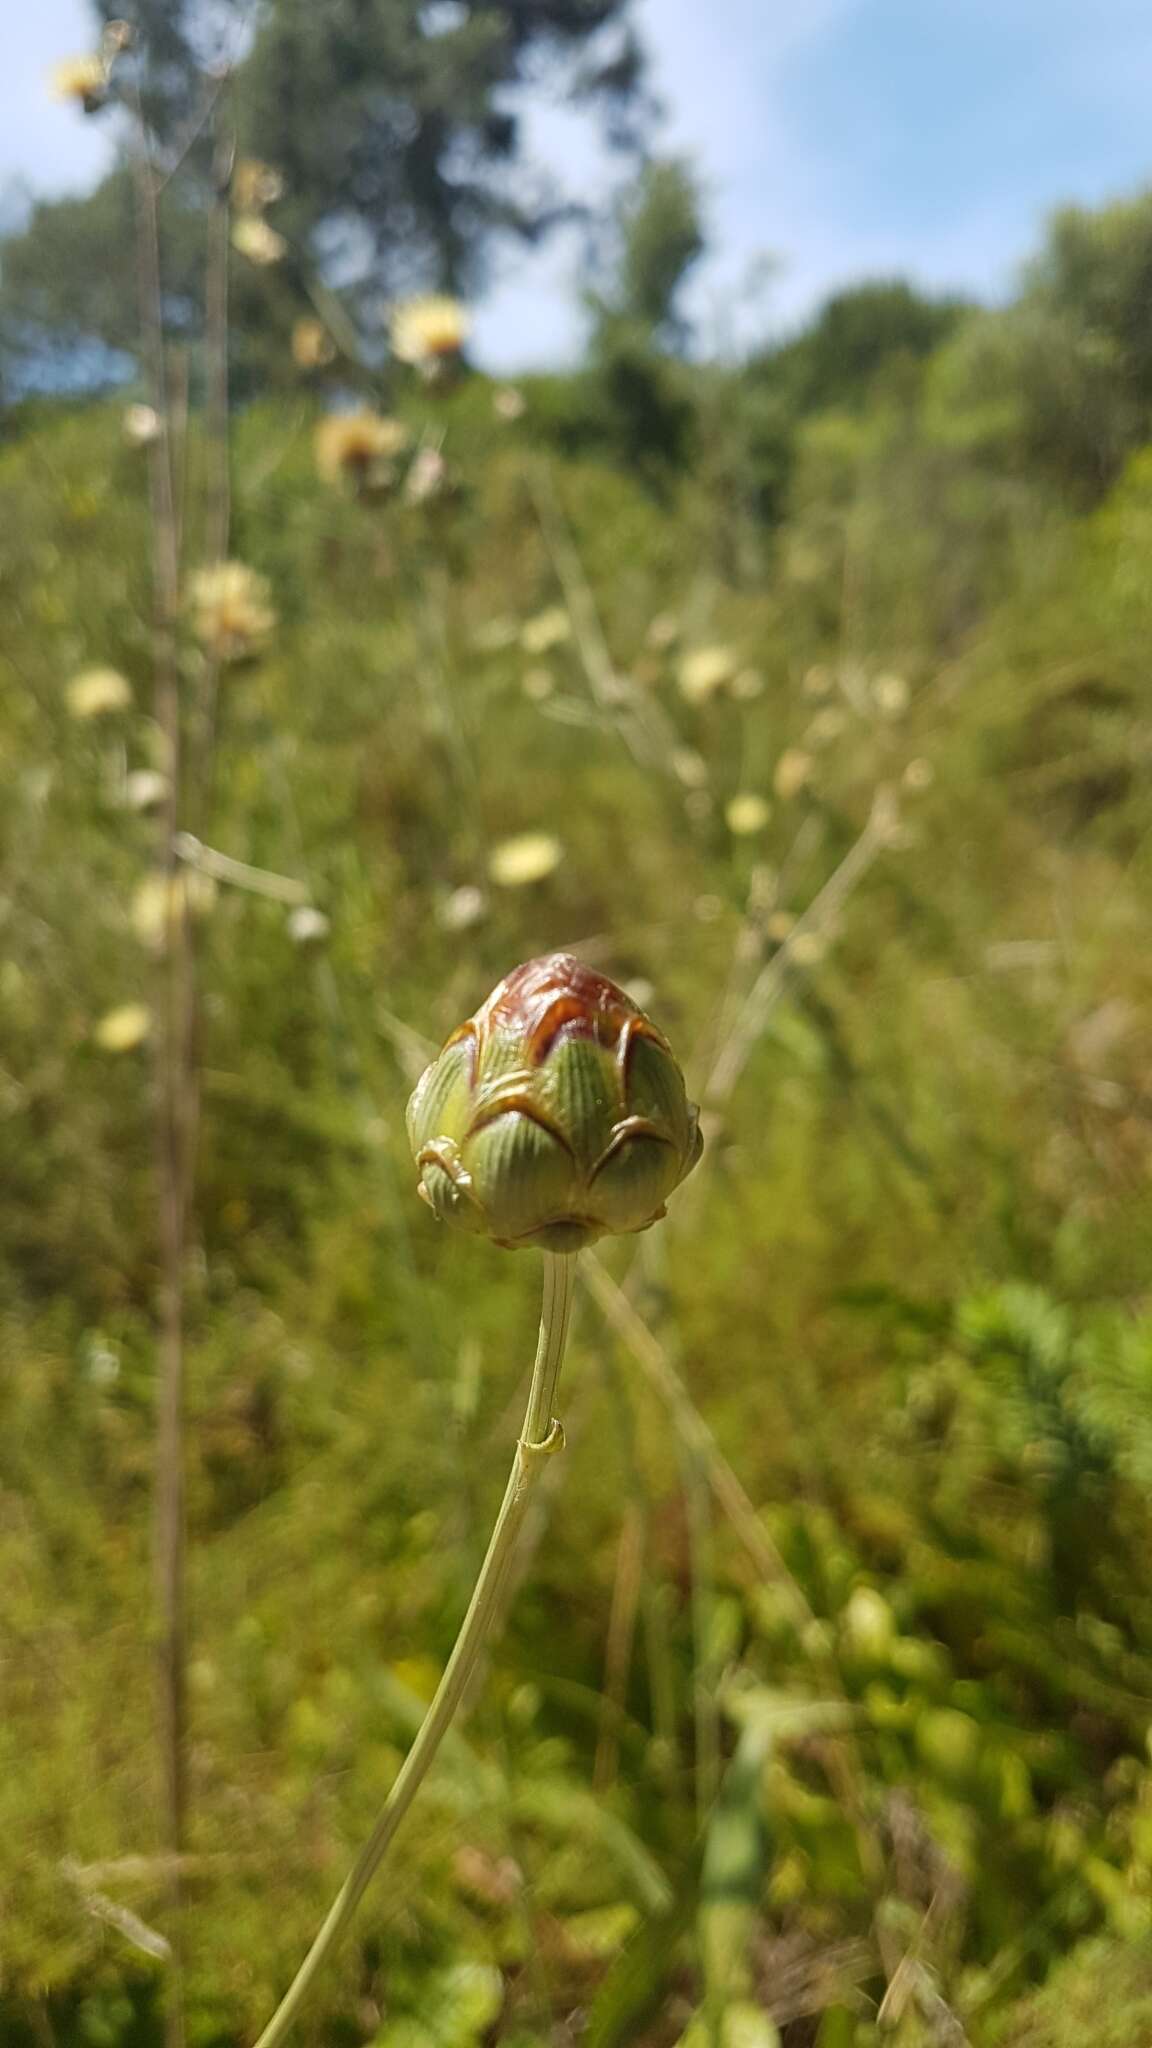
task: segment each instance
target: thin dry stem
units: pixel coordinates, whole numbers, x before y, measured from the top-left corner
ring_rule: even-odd
[[[642,697],[628,678],[620,675],[613,662],[596,602],[547,465],[539,464],[529,473],[528,486],[540,529],[562,590],[575,635],[577,649],[593,701],[604,716],[614,724],[637,764],[667,767],[676,744],[675,735],[656,704]]]
[[[788,938],[759,972],[713,1065],[702,1093],[706,1114],[715,1117],[726,1104],[773,1007],[783,991],[793,967],[797,939],[824,930],[885,847],[891,843],[896,823],[894,799],[887,788],[877,790],[869,816],[860,834],[831,877],[798,920]]]
[[[160,1238],[160,1344],[155,1477],[154,1563],[158,1628],[159,1695],[166,1848],[170,1857],[171,1965],[165,2024],[167,2048],[184,2048],[179,1860],[184,1844],[186,1809],[186,1688],[185,1535],[183,1416],[185,1355],[186,1183],[191,1108],[187,1081],[193,1024],[193,988],[175,842],[178,826],[182,768],[181,721],[176,635],[179,594],[179,546],[174,497],[161,286],[156,181],[140,107],[135,165],[137,278],[143,353],[152,403],[161,429],[149,453],[150,538],[153,593],[152,645],[155,716],[164,741],[169,790],[161,813],[158,864],[168,904],[167,929],[159,966],[158,1029],[155,1036],[156,1152]]]
[[[206,349],[206,429],[208,452],[208,472],[204,556],[210,566],[226,561],[230,542],[232,501],[231,474],[229,347],[230,186],[235,154],[234,133],[223,124],[223,101],[214,109],[217,130],[213,167],[215,197],[209,220],[205,315]],[[196,819],[199,830],[204,831],[212,806],[220,669],[219,657],[206,654],[199,703],[200,741]]]

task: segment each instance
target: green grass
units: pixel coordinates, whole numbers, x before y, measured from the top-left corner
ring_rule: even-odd
[[[720,1513],[707,1525],[670,1415],[587,1299],[565,1377],[571,1450],[488,1681],[329,1980],[316,2038],[403,2048],[678,2042],[706,1994],[774,2010],[786,2048],[872,2042],[887,1957],[897,2043],[931,2042],[941,1999],[976,2043],[1064,2041],[1057,1985],[1144,1938],[1152,1911],[1152,1786],[1144,1737],[1152,1660],[1148,1430],[1150,1234],[1148,537],[1152,482],[1146,457],[1082,524],[882,422],[866,444],[827,422],[802,455],[791,524],[769,542],[701,484],[660,506],[611,468],[545,456],[526,431],[497,427],[476,384],[446,414],[462,496],[428,513],[340,499],[314,480],[307,409],[267,408],[238,421],[234,553],[270,578],[281,621],[265,659],[224,674],[212,846],[309,886],[332,934],[303,950],[274,902],[224,884],[198,931],[203,1075],[189,1381],[192,1694],[191,2039],[238,2044],[265,2018],[375,1812],[453,1639],[505,1475],[535,1320],[535,1262],[440,1234],[416,1199],[401,1113],[420,1060],[518,959],[561,945],[652,991],[651,1006],[703,1090],[741,995],[859,838],[878,788],[895,791],[901,828],[788,972],[710,1126],[709,1154],[659,1233],[606,1254],[684,1379],[813,1612],[802,1623]],[[154,1856],[160,1836],[148,1566],[156,1266],[147,1054],[102,1052],[92,1033],[109,1009],[149,997],[155,969],[129,914],[155,833],[114,799],[126,768],[152,765],[143,477],[110,409],[50,417],[0,450],[0,764],[0,1405],[2,2031],[13,2042],[153,2043],[160,1968],[92,1903],[97,1893],[162,1929],[165,1897],[154,1865],[77,1878],[72,1867]],[[613,1782],[592,1790],[624,1502],[640,1503],[644,1565]],[[684,650],[713,643],[763,680],[760,694],[688,704],[676,686]],[[491,849],[521,830],[556,833],[564,856],[547,880],[518,891],[488,884]],[[127,673],[137,708],[83,725],[66,713],[68,677],[95,663]],[[701,1832],[694,1767],[702,1688],[718,1719],[723,1794]],[[573,596],[578,632],[542,657],[520,647],[524,623]],[[772,804],[760,836],[733,837],[724,807],[741,790]],[[741,1874],[734,1944],[709,1881],[730,1851]],[[485,888],[478,924],[444,928],[452,890]],[[907,710],[883,716],[870,686],[895,671],[909,684]],[[800,791],[774,793],[786,748],[812,757]],[[849,1702],[850,1747],[827,1729],[830,1684]],[[813,663],[840,679],[811,696]]]

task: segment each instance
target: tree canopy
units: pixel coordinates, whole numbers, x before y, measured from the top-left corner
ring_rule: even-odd
[[[585,110],[612,146],[625,150],[637,142],[648,108],[630,0],[356,0],[271,0],[247,39],[230,0],[143,0],[134,12],[135,44],[116,69],[130,100],[139,97],[160,162],[180,169],[165,190],[166,289],[196,317],[186,267],[201,261],[195,226],[210,196],[211,115],[225,72],[240,151],[276,166],[285,188],[275,221],[294,254],[287,275],[307,269],[341,292],[354,311],[376,312],[381,298],[416,289],[474,290],[481,282],[494,241],[503,236],[532,241],[581,211],[581,202],[531,161],[524,115],[528,90]],[[125,348],[130,341],[132,301],[128,178],[119,166],[87,197],[42,202],[4,247],[0,313],[7,359],[61,349]],[[243,343],[291,318],[286,296],[247,275],[234,311]],[[97,0],[99,21],[117,12],[110,0]]]

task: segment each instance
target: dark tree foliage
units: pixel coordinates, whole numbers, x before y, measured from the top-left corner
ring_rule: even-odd
[[[94,335],[107,347],[131,347],[134,340],[134,297],[131,286],[132,211],[130,181],[122,171],[106,179],[91,196],[39,202],[22,230],[5,240],[3,255],[3,296],[6,340],[13,349],[21,338],[28,350],[79,346]],[[120,249],[122,258],[94,269],[90,258],[93,243],[105,254]]]
[[[133,30],[133,50],[120,67],[138,91],[148,122],[161,141],[177,140],[188,123],[194,121],[205,96],[204,72],[212,73],[235,45],[239,14],[232,0],[134,0],[121,6],[114,0],[94,0],[98,22],[127,19]]]
[[[690,166],[678,158],[653,158],[646,163],[617,205],[604,262],[605,282],[586,293],[594,324],[590,340],[587,397],[593,439],[603,441],[632,469],[653,479],[686,461],[694,409],[681,365],[675,360],[689,338],[681,302],[683,289],[705,246],[699,187]]]
[[[616,224],[615,276],[604,297],[593,296],[593,306],[602,317],[625,319],[646,330],[653,339],[675,350],[686,340],[686,324],[680,303],[683,287],[705,247],[699,187],[690,165],[678,158],[650,159],[619,206]]]
[[[1067,208],[1054,215],[1041,253],[1025,271],[1021,293],[1011,306],[974,319],[947,352],[940,380],[941,406],[990,461],[1042,476],[1085,503],[1095,501],[1115,480],[1127,459],[1152,433],[1152,193],[1145,192],[1097,210]]]
[[[788,502],[798,429],[806,418],[824,411],[858,411],[885,394],[910,397],[920,385],[927,362],[971,311],[960,298],[927,298],[903,280],[878,280],[849,287],[828,298],[800,333],[754,357],[741,380],[736,412],[754,501],[769,521],[780,519]]]
[[[372,312],[382,295],[433,286],[467,290],[479,284],[493,237],[537,238],[581,207],[525,161],[520,88],[544,88],[598,117],[613,146],[632,146],[647,113],[640,51],[630,20],[631,0],[380,0],[268,0],[251,39],[232,0],[140,0],[132,9],[97,0],[100,21],[129,13],[135,32],[134,48],[117,64],[117,83],[129,101],[138,96],[162,160],[181,167],[165,191],[165,260],[176,328],[195,336],[212,139],[209,116],[221,73],[230,69],[240,149],[276,165],[287,187],[275,224],[287,233],[296,254],[271,277],[239,263],[232,308],[239,354],[263,378],[282,357],[285,330],[304,303],[298,271],[301,263]],[[129,180],[117,169],[89,197],[42,203],[4,249],[0,309],[3,353],[9,368],[66,351],[73,375],[134,344]]]
[[[751,375],[779,389],[789,409],[797,415],[858,405],[875,396],[879,381],[924,362],[946,340],[968,308],[961,299],[925,297],[904,280],[880,280],[846,288],[827,299],[801,335],[766,354],[751,366]]]
[[[288,218],[344,283],[391,289],[425,284],[465,290],[475,285],[494,234],[533,240],[579,207],[525,162],[516,88],[545,82],[605,113],[611,140],[630,141],[629,115],[639,108],[640,52],[627,22],[630,0],[518,0],[496,7],[477,0],[332,0],[322,9],[305,0],[272,0],[242,75],[240,96],[245,147],[281,168],[288,184]]]
[[[134,198],[130,168],[120,164],[89,196],[40,202],[23,231],[4,242],[0,301],[0,358],[16,398],[25,389],[91,389],[119,381],[133,362],[139,343],[138,295],[134,249]],[[292,282],[236,259],[231,286],[233,389],[240,398],[262,387],[287,360],[287,334],[294,302]],[[200,337],[204,288],[206,185],[179,178],[163,188],[160,205],[165,314],[171,338],[192,347]],[[195,393],[199,365],[190,363]]]

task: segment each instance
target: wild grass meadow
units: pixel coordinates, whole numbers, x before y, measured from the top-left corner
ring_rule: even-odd
[[[134,234],[203,232],[207,311],[196,325],[144,279],[145,338],[125,386],[86,393],[12,391],[0,429],[0,2038],[7,2048],[241,2048],[269,2018],[397,1773],[456,1636],[509,1468],[534,1342],[540,1259],[440,1229],[417,1198],[403,1108],[427,1059],[516,962],[562,948],[619,982],[669,1035],[700,1108],[706,1150],[657,1229],[584,1252],[560,1400],[568,1443],[533,1499],[506,1601],[459,1723],[300,2025],[300,2041],[353,2048],[1140,2048],[1152,2040],[1152,1197],[1151,382],[1142,320],[1152,201],[1062,219],[1014,305],[994,314],[883,288],[845,295],[791,343],[740,364],[686,358],[664,320],[691,252],[674,177],[634,201],[586,367],[502,386],[472,367],[459,307],[393,327],[393,353],[355,353],[340,300],[299,286],[292,196],[270,199],[221,126],[205,183],[172,223],[152,160]]]

